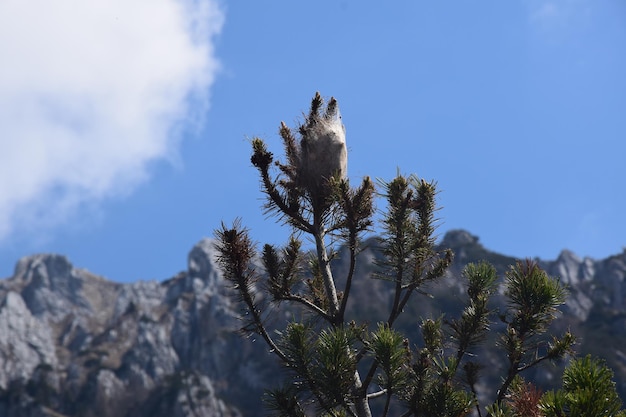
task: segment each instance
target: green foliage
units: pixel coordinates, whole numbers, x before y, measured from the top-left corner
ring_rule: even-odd
[[[622,404],[617,394],[613,380],[613,373],[601,360],[593,359],[588,355],[582,358],[573,360],[565,370],[562,378],[563,386],[561,390],[555,392],[551,391],[546,393],[542,398],[540,407],[546,417],[584,417],[588,416],[603,417],[626,417],[626,412],[621,410]]]
[[[497,402],[502,402],[507,393],[509,386],[518,375],[525,370],[545,360],[556,360],[571,352],[576,340],[572,334],[567,332],[560,337],[553,337],[551,342],[546,341],[546,332],[550,323],[555,319],[558,312],[558,307],[565,302],[567,292],[564,286],[556,279],[550,277],[535,263],[529,260],[525,262],[518,262],[506,273],[505,282],[505,295],[508,300],[508,310],[500,317],[507,325],[505,333],[501,336],[500,345],[506,352],[509,364],[507,374],[497,396]]]
[[[452,388],[450,385],[442,384],[434,384],[423,391],[415,391],[407,403],[411,415],[429,417],[459,417],[468,415],[474,405],[474,401],[470,395],[464,391]]]
[[[511,327],[519,334],[527,337],[531,337],[546,330],[550,322],[555,318],[558,311],[558,307],[564,303],[567,295],[565,287],[557,280],[551,278],[535,263],[531,261],[519,262],[506,273],[506,295],[509,301],[509,307],[512,314],[510,322]]]
[[[280,389],[269,392],[267,401],[274,410],[280,410],[286,415],[290,415],[304,405],[316,404],[320,411],[324,410],[329,411],[341,406],[346,407],[352,400],[350,393],[356,369],[356,359],[355,346],[359,341],[362,331],[353,327],[340,327],[324,329],[316,333],[311,325],[298,322],[292,322],[286,328],[277,344],[285,357],[285,365],[292,377],[292,385],[287,389]]]
[[[324,392],[328,402],[334,406],[346,404],[351,399],[345,394],[350,392],[352,387],[356,370],[356,362],[355,353],[352,348],[352,344],[354,337],[348,329],[340,328],[325,329],[320,332],[316,346],[316,353],[317,365],[313,368],[314,372],[315,384],[324,387]]]
[[[484,415],[477,392],[485,371],[499,372],[484,365],[483,344],[497,342],[507,360],[494,403],[486,409],[492,417],[540,416],[540,393],[521,379],[520,374],[544,361],[556,361],[571,353],[576,338],[569,332],[556,336],[547,333],[566,297],[566,288],[531,261],[515,263],[500,283],[495,268],[487,262],[467,265],[462,274],[467,291],[458,317],[425,318],[414,324],[419,328],[417,341],[398,330],[398,319],[417,295],[428,295],[427,288],[443,280],[453,257],[452,250],[438,251],[435,245],[437,184],[410,175],[379,182],[380,195],[387,201],[381,219],[380,253],[375,274],[371,274],[389,295],[389,310],[369,323],[350,316],[350,311],[361,310],[381,311],[381,306],[355,306],[350,293],[355,285],[368,288],[373,281],[358,280],[354,270],[364,236],[373,225],[375,186],[367,176],[356,188],[345,177],[345,150],[336,101],[331,98],[326,106],[318,93],[303,124],[294,132],[282,123],[279,131],[284,145],[286,162],[276,161],[263,140],[253,138],[251,163],[258,169],[266,199],[265,208],[294,232],[285,248],[265,244],[259,258],[247,231],[237,221],[216,231],[218,258],[226,279],[231,283],[242,306],[242,332],[261,336],[289,374],[290,384],[268,391],[265,400],[269,410],[280,416],[371,416],[373,407],[382,417],[392,414],[421,417]],[[541,407],[560,417],[562,410],[597,410],[592,393],[607,392],[610,377],[593,363],[576,364],[565,374],[564,392],[548,393],[541,400]],[[292,317],[303,317],[288,323],[275,322],[278,328],[269,329],[269,316],[286,304]],[[339,278],[331,263],[339,244],[343,246],[342,256],[349,266]],[[501,284],[507,299],[505,311],[494,311],[489,302]],[[316,244],[312,255],[303,252],[300,237],[304,235]],[[620,406],[608,395],[601,406],[615,415]],[[322,172],[315,165],[317,154],[327,166]],[[263,272],[253,265],[260,259]],[[499,316],[502,324],[493,326]]]
[[[268,277],[267,282],[267,290],[272,296],[274,301],[281,301],[288,298],[292,292],[292,287],[298,282],[298,278],[300,274],[300,267],[302,256],[301,249],[301,242],[292,237],[283,252],[281,257],[274,246],[267,244],[264,247],[262,255],[262,261]]]
[[[306,415],[300,404],[297,395],[297,390],[295,385],[289,385],[289,386],[273,389],[268,391],[264,399],[268,410],[273,411],[275,416],[294,417],[303,417]]]
[[[403,335],[386,325],[381,323],[376,331],[372,333],[368,346],[374,356],[380,367],[380,372],[377,379],[378,385],[389,393],[396,391],[400,391],[405,390],[409,376],[409,369],[408,365],[410,357],[410,351],[407,345],[408,342]]]
[[[380,263],[381,271],[378,275],[379,278],[394,282],[395,286],[393,302],[387,323],[392,325],[404,309],[407,303],[416,290],[420,291],[422,286],[441,278],[452,261],[452,251],[445,251],[443,256],[435,251],[434,224],[434,213],[437,209],[435,203],[436,187],[433,182],[427,182],[414,176],[405,177],[399,174],[395,179],[389,182],[381,181],[388,208],[382,220],[384,233],[380,241],[384,258]]]
[[[458,344],[458,353],[457,357],[459,361],[469,348],[483,341],[490,326],[490,311],[487,305],[490,297],[495,292],[497,275],[494,267],[485,262],[477,264],[468,264],[463,272],[468,281],[467,293],[469,298],[468,304],[462,312],[460,319],[451,321],[450,326],[454,338]]]
[[[288,325],[280,342],[280,346],[284,353],[286,358],[286,364],[289,370],[293,372],[294,386],[301,386],[309,383],[312,379],[311,367],[314,359],[314,353],[313,334],[312,330],[309,326],[302,323],[293,322]]]

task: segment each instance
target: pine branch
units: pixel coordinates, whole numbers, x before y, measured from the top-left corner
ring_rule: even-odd
[[[333,323],[333,317],[327,312],[309,300],[299,295],[295,294],[289,294],[284,296],[280,299],[295,302],[301,304],[312,312],[316,314],[322,318],[329,323]]]
[[[216,247],[218,254],[217,259],[224,272],[225,278],[233,284],[233,288],[238,292],[240,301],[246,306],[248,314],[251,318],[249,323],[241,329],[247,332],[254,332],[262,336],[272,351],[284,361],[287,357],[278,347],[267,331],[262,315],[262,311],[256,302],[253,292],[253,286],[256,279],[250,269],[250,265],[255,253],[247,231],[241,228],[237,220],[231,229],[222,224],[222,229],[215,231],[218,241]]]
[[[566,335],[563,342],[555,344],[553,348],[544,356],[536,358],[527,365],[521,365],[523,359],[528,351],[538,348],[539,344],[535,338],[546,332],[550,323],[555,319],[558,312],[558,307],[564,303],[567,292],[564,286],[556,279],[550,277],[533,261],[527,259],[526,263],[518,262],[507,272],[505,283],[506,287],[505,294],[508,299],[510,318],[506,319],[507,329],[501,344],[506,351],[509,359],[509,366],[506,377],[497,393],[497,404],[501,403],[515,377],[521,372],[547,359],[556,359],[557,355],[564,354],[574,342],[573,336]]]
[[[265,143],[259,137],[252,140],[253,152],[251,159],[252,164],[260,171],[263,187],[268,198],[265,209],[269,212],[276,212],[282,218],[286,218],[287,222],[299,230],[309,233],[313,233],[313,227],[302,215],[300,211],[300,207],[293,195],[293,192],[288,192],[286,198],[282,195],[276,186],[275,182],[271,180],[269,172],[269,167],[273,160],[273,154],[267,150]]]
[[[319,383],[314,373],[315,365],[315,357],[318,353],[316,346],[319,342],[313,340],[310,333],[311,329],[306,325],[299,323],[291,323],[286,329],[280,342],[280,345],[284,351],[286,356],[284,363],[288,369],[294,370],[294,379],[293,383],[297,386],[302,384],[306,385],[315,398],[320,408],[327,412],[332,416],[338,416],[334,411],[334,405],[330,403],[324,394],[324,389]]]
[[[324,286],[328,304],[329,312],[334,325],[339,325],[338,320],[339,303],[336,288],[333,277],[325,242],[325,233],[323,224],[321,220],[321,213],[314,213],[314,221],[312,233],[315,239],[317,258]]]
[[[349,259],[350,263],[342,298],[338,314],[338,321],[344,321],[344,317],[347,304],[350,294],[356,263],[356,257],[360,233],[366,231],[372,225],[371,218],[373,211],[373,201],[374,187],[369,177],[365,177],[362,184],[356,191],[351,190],[347,181],[334,179],[332,183],[335,194],[343,213],[343,219],[339,222],[343,231],[342,236],[347,243],[350,254]]]

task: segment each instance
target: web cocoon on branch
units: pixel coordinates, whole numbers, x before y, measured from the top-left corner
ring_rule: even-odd
[[[299,157],[298,176],[301,185],[310,191],[314,196],[324,197],[327,182],[331,177],[336,176],[344,179],[347,175],[347,151],[345,133],[345,128],[342,122],[337,102],[334,98],[330,99],[324,112],[320,114],[322,100],[318,93],[313,101],[311,112],[306,121],[300,128],[301,137]]]

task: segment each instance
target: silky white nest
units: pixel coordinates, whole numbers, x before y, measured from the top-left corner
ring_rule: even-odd
[[[330,111],[322,115],[316,115],[301,129],[302,137],[300,144],[300,169],[299,176],[302,181],[314,189],[320,189],[328,179],[336,175],[344,179],[347,175],[347,152],[345,130],[338,107],[332,97],[329,106]]]

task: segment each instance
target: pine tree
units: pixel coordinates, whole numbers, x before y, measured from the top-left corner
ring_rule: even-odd
[[[462,276],[466,281],[466,304],[458,318],[423,319],[420,324],[421,341],[411,340],[397,329],[397,321],[412,298],[424,293],[424,285],[441,281],[454,256],[450,250],[438,251],[435,244],[436,183],[413,176],[398,175],[389,182],[379,181],[378,188],[368,176],[353,188],[347,178],[347,154],[344,128],[336,99],[331,98],[326,105],[318,92],[297,135],[282,122],[279,132],[284,144],[285,161],[276,161],[263,140],[253,138],[251,163],[259,170],[267,212],[275,215],[293,233],[283,249],[266,243],[259,254],[247,230],[237,221],[216,231],[218,258],[226,279],[232,283],[242,307],[243,333],[260,335],[292,377],[284,386],[267,391],[266,406],[279,416],[371,416],[373,407],[384,417],[393,412],[402,416],[458,417],[472,414],[486,415],[477,395],[477,386],[485,369],[479,352],[499,317],[501,333],[498,342],[508,361],[501,385],[494,394],[493,416],[519,386],[520,373],[545,361],[555,361],[569,354],[576,338],[568,332],[557,337],[546,334],[566,296],[566,288],[530,260],[511,266],[502,284],[508,301],[506,312],[494,312],[488,302],[500,285],[495,268],[486,262],[467,265]],[[355,278],[355,268],[364,236],[373,228],[377,192],[386,200],[381,219],[380,249],[383,259],[374,278],[385,281],[393,293],[388,313],[376,323],[366,323],[348,315],[352,287],[369,283]],[[301,313],[272,332],[269,321],[273,313],[287,305],[299,307]],[[345,277],[336,278],[331,263],[338,245],[347,248],[349,268]],[[316,243],[311,257],[301,245],[303,235]]]

